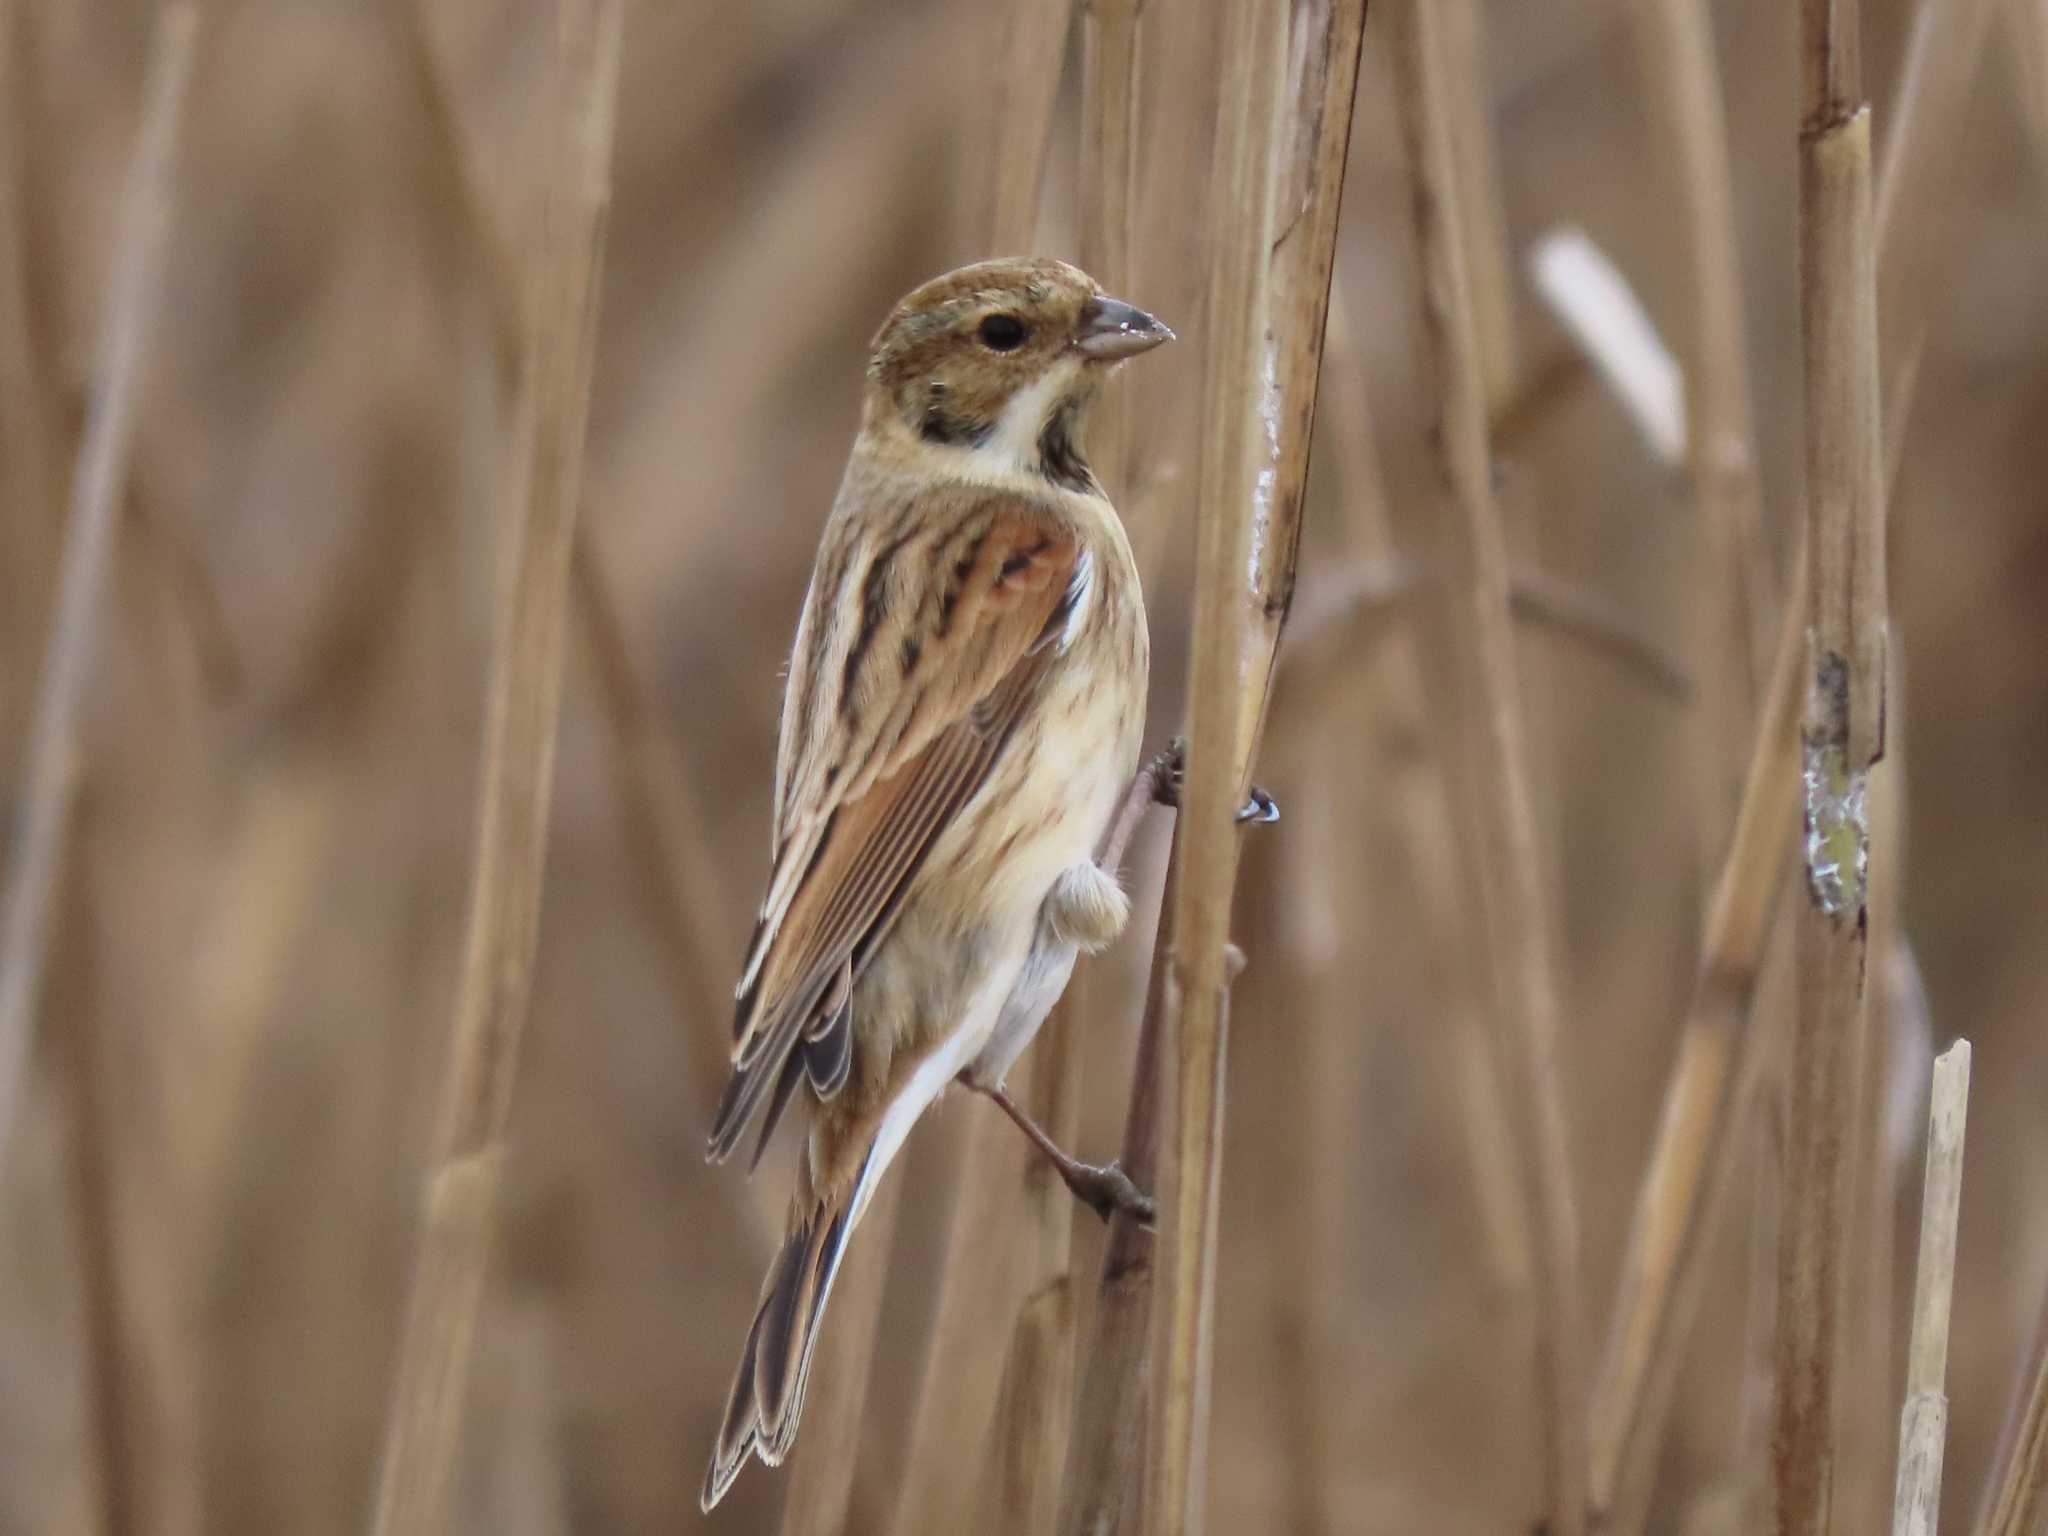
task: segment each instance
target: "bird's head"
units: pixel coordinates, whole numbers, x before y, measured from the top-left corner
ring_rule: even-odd
[[[901,301],[875,338],[869,363],[868,422],[904,429],[925,443],[969,451],[993,465],[1091,484],[1078,450],[1081,425],[1103,375],[1118,362],[1173,339],[1173,332],[1149,314],[1103,293],[1088,275],[1056,259],[1007,258],[966,266],[924,284]]]

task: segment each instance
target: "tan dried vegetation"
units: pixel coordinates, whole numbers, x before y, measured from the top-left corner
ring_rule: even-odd
[[[760,871],[779,668],[880,313],[919,278],[1000,249],[1065,254],[1177,325],[1182,346],[1116,385],[1094,448],[1146,569],[1157,659],[1151,738],[1191,737],[1182,813],[1152,818],[1133,851],[1134,936],[1080,976],[1017,1082],[1045,1124],[1158,1192],[1160,1226],[1097,1226],[985,1105],[930,1116],[840,1281],[794,1466],[744,1478],[714,1524],[802,1536],[878,1533],[1474,1532],[2031,1532],[2048,1497],[2048,948],[2048,537],[2039,489],[2048,466],[2048,13],[2037,0],[1575,0],[1258,0],[698,4],[390,0],[358,6],[0,0],[0,1532],[159,1535],[694,1530],[699,1472],[785,1179],[743,1184],[698,1157],[723,1065],[727,982]],[[1284,807],[1271,831],[1229,820],[1253,775]],[[1591,237],[1535,287],[1524,258],[1569,227]]]

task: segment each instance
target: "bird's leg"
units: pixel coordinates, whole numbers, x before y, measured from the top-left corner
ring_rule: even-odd
[[[1114,872],[1121,863],[1130,841],[1147,809],[1154,804],[1177,806],[1185,758],[1185,741],[1177,736],[1169,745],[1139,768],[1104,838],[1096,859],[1098,867]]]
[[[960,1082],[992,1099],[1028,1137],[1078,1199],[1089,1206],[1106,1223],[1119,1210],[1148,1225],[1155,1220],[1156,1206],[1152,1198],[1140,1191],[1115,1162],[1100,1166],[1081,1162],[1065,1152],[1001,1085],[986,1085],[974,1081],[963,1073]]]

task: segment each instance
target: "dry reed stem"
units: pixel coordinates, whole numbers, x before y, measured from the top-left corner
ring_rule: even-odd
[[[1501,1013],[1497,1050],[1516,1105],[1517,1146],[1536,1245],[1533,1297],[1547,1526],[1554,1536],[1577,1536],[1586,1529],[1586,1409],[1578,1239],[1557,1048],[1557,1001],[1537,863],[1535,823],[1509,612],[1504,538],[1492,491],[1483,367],[1458,223],[1450,214],[1458,202],[1436,7],[1410,0],[1396,7],[1395,83],[1411,170],[1413,212],[1423,280],[1423,319],[1441,401],[1437,440],[1451,508],[1443,523],[1460,622],[1452,626],[1461,708],[1459,787],[1483,917],[1497,971],[1493,997]]]
[[[133,443],[138,391],[146,368],[172,214],[179,127],[193,60],[198,10],[180,0],[159,13],[135,151],[124,186],[95,374],[94,406],[80,446],[52,621],[37,688],[35,714],[26,751],[21,830],[0,911],[0,1155],[4,1155],[18,1100],[49,942],[49,930],[77,783],[78,719],[83,694],[91,682],[103,599]]]
[[[1800,273],[1806,415],[1807,670],[1801,733],[1807,834],[1805,896],[1794,917],[1800,985],[1790,1060],[1773,1451],[1780,1536],[1827,1536],[1837,1453],[1838,1363],[1850,1194],[1855,1185],[1855,1124],[1866,1015],[1868,821],[1864,801],[1869,772],[1882,754],[1885,623],[1883,507],[1868,111],[1861,98],[1855,0],[1806,0],[1801,12]]]
[[[1970,1042],[1960,1039],[1935,1061],[1929,1110],[1922,1213],[1904,1405],[1902,1409],[1892,1529],[1895,1536],[1936,1536],[1948,1408],[1945,1384],[1971,1058]]]
[[[989,1437],[983,1503],[999,1525],[1017,1533],[1051,1532],[1056,1523],[1072,1398],[1078,1305],[1071,1263],[1073,1199],[1043,1160],[1030,1159],[1013,1205],[1024,1249],[1015,1277],[1021,1301],[1011,1333]],[[1079,249],[1081,267],[1113,293],[1133,292],[1132,213],[1138,193],[1136,157],[1142,0],[1083,0]],[[1059,1145],[1072,1148],[1080,1135],[1085,1055],[1109,1034],[1097,971],[1082,966],[1040,1033],[1029,1077],[1030,1109]],[[1113,389],[1096,407],[1089,429],[1089,456],[1113,498],[1124,496],[1131,483],[1127,393]]]
[[[1450,139],[1454,214],[1459,226],[1485,401],[1490,416],[1507,410],[1514,398],[1519,373],[1514,322],[1514,266],[1510,256],[1491,118],[1492,93],[1486,59],[1481,0],[1445,0],[1440,7],[1441,62],[1446,87],[1444,105]]]
[[[1155,1232],[1119,1210],[1109,1222],[1086,1349],[1081,1352],[1072,1431],[1068,1437],[1057,1527],[1060,1536],[1111,1536],[1136,1530],[1141,1499],[1150,1377],[1148,1368],[1154,1286]],[[1167,1071],[1165,1019],[1170,1010],[1171,954],[1168,944],[1155,944],[1141,1024],[1119,1162],[1139,1189],[1156,1189]],[[1180,841],[1176,827],[1164,880],[1161,912],[1173,911],[1179,884]]]
[[[1748,1020],[1798,792],[1795,773],[1804,615],[1788,605],[1727,857],[1706,912],[1697,971],[1672,1072],[1642,1182],[1592,1397],[1590,1470],[1592,1507],[1603,1526],[1632,1532],[1647,1496],[1659,1435],[1705,1278],[1701,1258],[1718,1224],[1715,1218],[1735,1168],[1733,1123],[1748,1101],[1743,1089],[1756,1070],[1758,1046]]]
[[[1018,1221],[1017,1194],[1043,1173],[1040,1157],[991,1106],[978,1106],[964,1128],[930,1342],[911,1424],[908,1457],[899,1483],[891,1528],[900,1531],[959,1529],[971,1521],[983,1465],[971,1448],[983,1448],[1001,1383],[1009,1329],[1026,1292],[1017,1254],[1024,1226]],[[1065,0],[1049,5],[1018,3],[1007,14],[994,87],[997,102],[988,235],[996,252],[1020,252],[1032,244],[1071,7]],[[1066,1052],[1058,1021],[1012,1071],[1009,1087],[1028,1105],[1043,1110],[1045,1079],[1058,1079]],[[1040,1207],[1034,1235],[1044,1232],[1050,1211]]]
[[[2037,1536],[2044,1518],[2048,1518],[2048,1305],[2043,1306],[2029,1356],[2015,1385],[2015,1395],[2000,1435],[1998,1455],[1985,1487],[1975,1536]]]
[[[1204,329],[1208,346],[1197,501],[1196,579],[1187,702],[1188,763],[1178,828],[1183,864],[1163,940],[1171,945],[1172,1012],[1158,1202],[1163,1267],[1154,1321],[1143,1523],[1147,1536],[1199,1536],[1204,1527],[1227,994],[1225,954],[1238,847],[1232,816],[1244,783],[1236,762],[1244,738],[1246,620],[1243,575],[1251,554],[1265,389],[1277,111],[1283,78],[1284,14],[1277,0],[1232,0],[1226,7],[1217,146],[1208,207],[1215,222]]]
[[[1705,578],[1693,588],[1693,652],[1701,683],[1699,718],[1703,799],[1701,830],[1710,867],[1719,860],[1738,808],[1745,766],[1740,744],[1749,740],[1767,640],[1768,577],[1761,541],[1762,512],[1749,392],[1739,254],[1721,89],[1710,15],[1703,0],[1658,0],[1631,8],[1642,80],[1641,99],[1664,160],[1673,170],[1682,291],[1691,299],[1679,348],[1685,375],[1687,480]]]
[[[1183,875],[1169,914],[1173,1048],[1160,1183],[1161,1243],[1169,1257],[1161,1303],[1155,1310],[1143,1529],[1155,1533],[1199,1532],[1203,1528],[1227,1027],[1229,919],[1238,848],[1232,817],[1245,788],[1271,694],[1280,633],[1293,601],[1308,462],[1365,9],[1364,0],[1299,6],[1291,39],[1286,15],[1274,0],[1239,0],[1227,12],[1217,151],[1208,205],[1216,218],[1229,209],[1210,267],[1198,507],[1197,567],[1188,697],[1189,762],[1182,802]]]
[[[387,1536],[427,1536],[444,1528],[447,1492],[459,1449],[468,1363],[487,1272],[504,1147],[537,938],[571,558],[580,493],[620,49],[620,8],[607,0],[565,0],[558,16],[555,83],[547,118],[546,183],[532,281],[519,430],[513,452],[506,533],[512,561],[493,648],[480,810],[463,973],[456,1002],[435,1152],[424,1194],[423,1224],[385,1433],[373,1528]]]
[[[780,1527],[783,1536],[837,1536],[846,1526],[848,1504],[863,1440],[865,1400],[902,1188],[902,1179],[886,1180],[877,1190],[862,1224],[864,1241],[852,1246],[833,1291],[834,1313],[817,1346],[802,1446],[794,1453]]]

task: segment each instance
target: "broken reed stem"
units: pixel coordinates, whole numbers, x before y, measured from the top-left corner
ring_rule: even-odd
[[[1026,1161],[1016,1226],[1025,1249],[1018,1267],[1019,1308],[1013,1323],[990,1434],[983,1503],[997,1525],[1019,1533],[1052,1532],[1058,1515],[1073,1388],[1078,1305],[1072,1268],[1073,1198],[1042,1158]],[[1133,293],[1132,212],[1137,196],[1138,69],[1142,0],[1083,0],[1079,252],[1082,268],[1113,294]],[[1074,976],[1037,1040],[1027,1088],[1031,1113],[1061,1147],[1073,1147],[1080,1137],[1085,1055],[1109,1033],[1102,1028],[1104,995],[1097,970],[1085,965]],[[1113,499],[1129,497],[1128,393],[1114,388],[1096,406],[1089,428],[1089,457]]]
[[[1154,1345],[1143,1525],[1146,1536],[1200,1536],[1204,1523],[1228,983],[1224,959],[1239,844],[1232,818],[1245,782],[1237,763],[1245,728],[1245,572],[1251,548],[1264,404],[1276,123],[1287,24],[1279,0],[1228,0],[1217,143],[1209,206],[1216,221],[1204,326],[1209,347],[1203,397],[1195,588],[1187,705],[1188,760],[1179,829],[1183,867],[1169,921],[1174,1070],[1170,1075],[1158,1196],[1164,1286],[1154,1313]]]
[[[1228,985],[1225,953],[1238,850],[1233,815],[1246,786],[1271,696],[1280,635],[1294,596],[1305,488],[1366,0],[1321,0],[1289,11],[1274,0],[1234,0],[1227,11],[1216,157],[1208,207],[1222,220],[1209,277],[1195,605],[1188,692],[1189,762],[1182,801],[1183,877],[1169,914],[1173,1048],[1159,1196],[1167,1281],[1155,1318],[1143,1528],[1156,1536],[1202,1531],[1212,1344]]]
[[[373,1528],[384,1536],[431,1536],[445,1527],[447,1493],[459,1450],[468,1362],[488,1265],[504,1146],[537,939],[571,559],[581,483],[619,61],[621,12],[614,0],[565,0],[559,10],[542,216],[532,282],[519,426],[513,452],[506,533],[513,561],[494,640],[481,798],[464,967],[456,1003],[434,1160],[424,1192],[424,1218],[384,1439]]]
[[[183,1],[165,6],[156,26],[136,147],[125,179],[95,373],[94,402],[80,446],[50,631],[38,681],[34,718],[26,751],[21,828],[0,909],[0,1156],[8,1144],[36,1013],[77,778],[79,710],[92,677],[102,603],[134,437],[138,394],[148,359],[172,214],[179,129],[193,61],[198,10]]]
[[[1855,1186],[1855,1128],[1866,1014],[1868,826],[1864,801],[1869,773],[1882,754],[1885,623],[1883,508],[1868,116],[1857,68],[1856,0],[1804,0],[1801,29],[1803,94],[1800,133],[1800,277],[1806,413],[1807,669],[1802,735],[1807,828],[1804,897],[1794,918],[1799,981],[1789,1080],[1773,1448],[1780,1536],[1827,1536],[1836,1460],[1838,1389],[1836,1377],[1850,1193]]]
[[[1945,1380],[1955,1265],[1971,1055],[1970,1042],[1960,1039],[1936,1060],[1932,1076],[1919,1248],[1893,1510],[1893,1536],[1936,1536],[1947,1416]]]
[[[1699,679],[1703,847],[1710,867],[1719,860],[1739,804],[1744,768],[1741,744],[1748,741],[1767,638],[1763,615],[1769,601],[1761,540],[1762,514],[1750,406],[1739,249],[1720,85],[1710,17],[1703,0],[1656,0],[1632,8],[1643,86],[1640,97],[1673,172],[1683,290],[1691,300],[1680,349],[1685,382],[1686,470],[1704,576],[1694,589],[1692,654]]]
[[[1009,1331],[1024,1298],[1018,1192],[1029,1188],[1043,1161],[991,1105],[976,1105],[962,1129],[952,1208],[922,1378],[911,1420],[907,1459],[897,1489],[890,1530],[962,1530],[977,1512],[994,1397],[1000,1391]],[[1071,0],[1042,4],[1021,0],[1008,8],[991,88],[997,104],[988,238],[996,252],[1019,252],[1031,247],[1071,12]],[[1042,1109],[1041,1074],[1055,1075],[1061,1027],[1056,1020],[1038,1049],[1026,1053],[1012,1071],[1009,1086],[1028,1106]],[[869,1321],[834,1307],[840,1326],[867,1326]]]
[[[1994,1470],[1987,1481],[1975,1536],[2037,1536],[2043,1518],[2048,1516],[2048,1305],[2043,1305],[2029,1357],[2015,1385],[2015,1395],[2001,1431]]]
[[[1412,178],[1412,203],[1423,284],[1423,320],[1442,402],[1437,440],[1451,506],[1443,522],[1460,619],[1453,627],[1462,709],[1460,792],[1467,803],[1461,824],[1483,852],[1473,859],[1490,954],[1500,968],[1492,995],[1502,1013],[1497,1046],[1519,1112],[1515,1131],[1536,1249],[1534,1300],[1547,1525],[1554,1536],[1577,1536],[1586,1529],[1586,1413],[1577,1217],[1571,1183],[1557,1038],[1557,1002],[1536,862],[1536,836],[1509,612],[1504,538],[1492,492],[1483,368],[1460,235],[1437,8],[1424,0],[1396,5],[1395,83]]]

